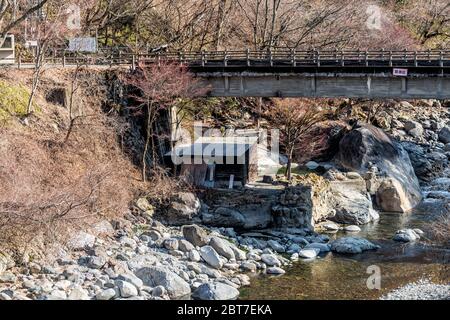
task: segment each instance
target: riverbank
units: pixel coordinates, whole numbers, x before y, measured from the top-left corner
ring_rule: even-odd
[[[381,300],[450,300],[450,284],[442,285],[433,283],[428,280],[423,279],[413,283],[411,283],[395,290],[382,297]]]

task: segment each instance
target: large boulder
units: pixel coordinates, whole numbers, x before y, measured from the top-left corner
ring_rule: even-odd
[[[194,217],[200,212],[201,206],[200,201],[194,193],[188,192],[179,192],[172,197],[168,208],[166,213],[163,218],[170,224],[175,225],[182,225],[191,222],[193,217]]]
[[[388,211],[393,207],[401,208],[403,212],[410,210],[420,203],[421,199],[421,193],[418,179],[417,179],[408,154],[399,143],[394,142],[388,137],[384,131],[371,125],[364,125],[355,128],[343,137],[339,145],[339,151],[336,157],[336,162],[343,167],[363,174],[367,172],[371,167],[376,166],[382,176],[392,180],[396,180],[405,197],[391,198],[398,203],[386,205],[386,201],[380,201],[381,210]]]
[[[229,285],[219,282],[215,282],[213,283],[205,283],[201,285],[194,291],[192,295],[194,299],[205,300],[235,300],[239,295],[239,291],[235,288]]]
[[[363,225],[379,219],[379,215],[377,211],[373,209],[372,200],[369,193],[365,189],[365,184],[362,188],[351,181],[345,181],[343,182],[332,182],[331,186],[333,197],[333,207],[335,211],[335,215],[329,218],[339,223]]]
[[[157,266],[153,266],[151,267],[144,267],[140,269],[136,272],[136,276],[140,278],[146,286],[154,287],[159,286],[163,286],[171,298],[178,298],[185,297],[191,293],[190,285],[178,275],[171,271],[166,268]]]

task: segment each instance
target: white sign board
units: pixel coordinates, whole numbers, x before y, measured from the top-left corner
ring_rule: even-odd
[[[25,47],[28,48],[33,47],[37,47],[38,45],[38,41],[36,40],[27,40],[25,43]]]
[[[69,40],[69,49],[67,50],[74,52],[93,52],[91,53],[97,52],[97,42],[96,38],[92,37],[88,37],[84,38],[74,38]]]
[[[393,75],[396,76],[407,76],[408,74],[408,69],[400,68],[394,68],[393,71]]]

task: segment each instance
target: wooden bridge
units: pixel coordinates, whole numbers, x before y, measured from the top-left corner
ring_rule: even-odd
[[[401,98],[406,99],[425,98],[450,99],[450,50],[406,51],[391,51],[379,50],[375,51],[335,50],[322,51],[316,50],[301,51],[282,49],[261,52],[248,50],[240,51],[165,52],[134,53],[126,49],[105,50],[93,55],[83,55],[62,51],[55,51],[46,57],[46,62],[68,66],[83,64],[112,66],[125,65],[135,68],[139,63],[160,63],[164,61],[175,62],[187,65],[192,72],[201,77],[211,86],[210,96],[303,97],[355,97],[378,98]]]

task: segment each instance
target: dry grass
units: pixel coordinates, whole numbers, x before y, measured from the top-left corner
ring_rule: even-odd
[[[445,209],[443,213],[431,224],[431,237],[436,241],[445,245],[449,246],[450,244],[450,204],[447,204]]]
[[[41,111],[29,117],[25,125],[22,120],[14,118],[0,129],[0,249],[20,250],[32,244],[35,239],[49,241],[62,240],[66,235],[65,231],[75,228],[82,228],[101,219],[117,217],[126,213],[129,203],[137,192],[144,187],[139,181],[139,172],[124,154],[119,141],[118,133],[122,132],[123,124],[118,117],[104,113],[102,109],[107,98],[107,92],[102,72],[84,72],[80,78],[81,89],[77,101],[80,116],[73,128],[69,139],[65,141],[70,120],[67,109],[50,103],[44,98],[51,89],[57,86],[67,87],[70,79],[70,71],[49,70],[44,76],[36,101]],[[3,81],[21,82],[27,86],[29,79],[29,71],[15,71],[0,76]]]

